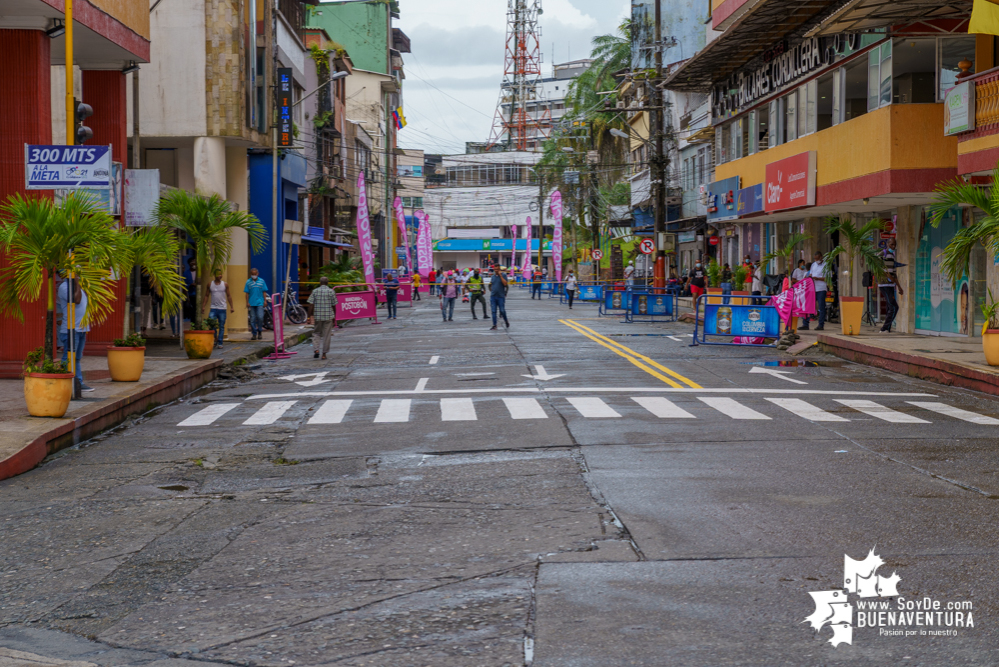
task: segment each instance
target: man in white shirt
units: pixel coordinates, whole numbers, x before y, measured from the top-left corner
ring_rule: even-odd
[[[632,286],[634,283],[634,274],[635,270],[633,262],[629,262],[627,266],[624,271],[624,275],[625,281],[627,286]]]
[[[826,317],[826,300],[827,285],[825,281],[826,266],[821,252],[816,252],[814,256],[814,260],[810,268],[808,275],[813,278],[815,285],[815,298],[818,322],[816,330],[823,330]],[[806,331],[809,327],[810,317],[806,317],[805,322],[801,329]]]
[[[756,262],[753,266],[752,271],[752,275],[751,292],[753,296],[761,296],[763,288],[763,269],[760,263]],[[756,305],[760,305],[766,301],[763,299],[757,299],[752,302]]]

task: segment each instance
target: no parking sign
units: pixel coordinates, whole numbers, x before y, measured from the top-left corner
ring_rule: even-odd
[[[652,253],[655,251],[655,247],[654,242],[650,239],[643,239],[640,243],[639,248],[640,252],[647,255]]]

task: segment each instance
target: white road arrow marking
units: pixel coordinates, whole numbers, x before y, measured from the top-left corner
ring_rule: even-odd
[[[532,378],[538,380],[544,381],[546,380],[555,379],[564,375],[565,374],[556,374],[554,375],[548,374],[544,367],[539,365],[535,365],[536,375],[521,375],[524,377]]]
[[[327,372],[320,372],[318,373],[314,373],[294,375],[285,376],[278,378],[285,380],[292,381],[302,386],[315,386],[323,383],[333,381],[325,379]],[[314,378],[311,380],[303,381],[299,381],[299,378]]]
[[[799,384],[809,384],[806,382],[794,379],[786,376],[790,371],[782,371],[775,369],[755,366],[750,369],[749,373],[757,373],[768,374],[774,377],[794,383]]]

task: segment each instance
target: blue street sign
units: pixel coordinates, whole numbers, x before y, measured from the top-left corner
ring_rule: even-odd
[[[84,188],[99,189],[110,189],[112,185],[111,146],[71,146],[25,145],[26,189],[35,190],[65,189],[72,190]]]

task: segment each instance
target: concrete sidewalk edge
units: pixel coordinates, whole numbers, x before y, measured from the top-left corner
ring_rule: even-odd
[[[226,363],[220,359],[208,359],[195,368],[190,369],[141,388],[123,397],[108,399],[94,405],[92,410],[76,418],[53,420],[51,428],[27,443],[19,450],[0,462],[0,481],[29,471],[43,461],[45,457],[62,449],[75,445],[119,424],[131,415],[140,414],[193,392],[217,378],[220,370]],[[271,344],[235,359],[229,365],[242,365],[269,355],[275,347]],[[303,332],[285,337],[286,348],[295,346],[311,337],[311,332]]]
[[[890,350],[835,335],[818,335],[818,341],[823,351],[850,361],[949,386],[956,386],[994,395],[999,395],[999,373],[957,362]]]

